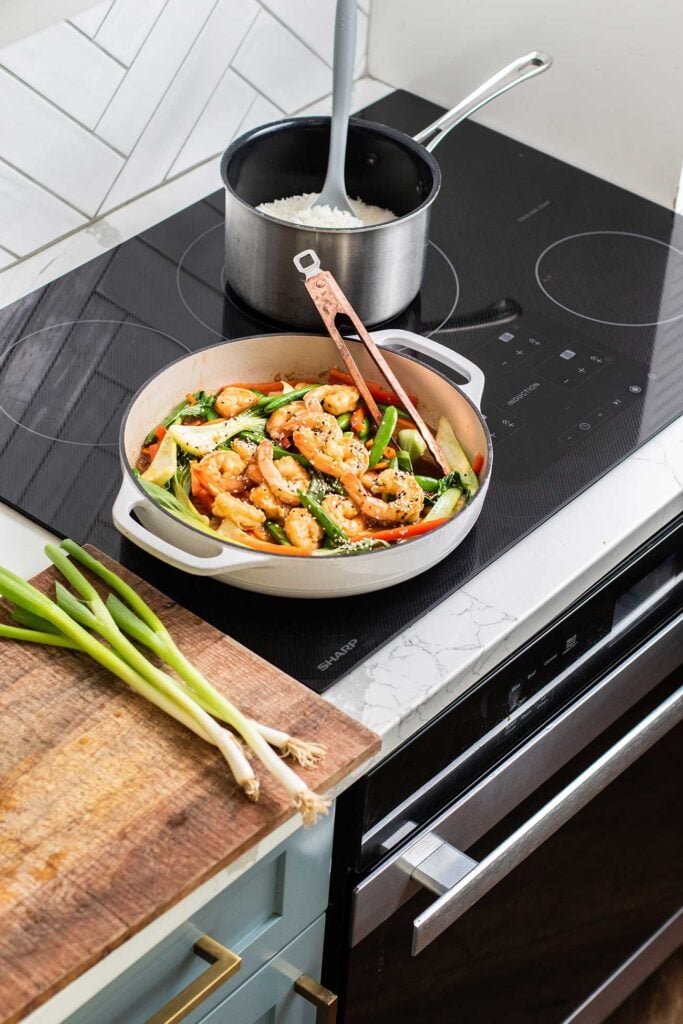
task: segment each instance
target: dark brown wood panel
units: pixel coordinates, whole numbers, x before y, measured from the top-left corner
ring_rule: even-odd
[[[262,795],[257,805],[247,802],[217,751],[153,707],[85,656],[68,651],[0,640],[0,1018],[8,1024],[18,1020],[292,815],[285,793],[257,766]],[[273,666],[224,635],[102,555],[95,552],[134,585],[165,622],[178,643],[216,686],[251,716],[327,746],[325,762],[303,773],[313,789],[323,793],[380,748],[379,737]],[[53,590],[55,572],[50,568],[31,581],[45,591]],[[302,636],[295,642],[305,642],[305,602],[302,602]],[[188,587],[202,586],[201,580],[188,577]],[[264,622],[264,629],[278,628],[276,623]]]

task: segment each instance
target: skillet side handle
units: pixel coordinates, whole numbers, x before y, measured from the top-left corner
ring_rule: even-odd
[[[467,358],[430,339],[408,331],[387,329],[383,331],[373,332],[372,336],[376,344],[381,348],[393,347],[397,351],[405,350],[420,353],[427,356],[447,369],[451,369],[468,378],[467,383],[459,386],[480,410],[485,383],[485,376],[481,369]]]
[[[226,547],[217,554],[209,556],[195,555],[158,537],[134,518],[132,514],[136,509],[144,507],[150,499],[145,498],[125,475],[113,506],[112,515],[114,524],[121,534],[150,555],[181,571],[200,576],[215,576],[231,569],[249,565],[263,564],[263,556],[259,557],[240,550]],[[220,543],[207,536],[207,543],[213,547],[218,547]]]

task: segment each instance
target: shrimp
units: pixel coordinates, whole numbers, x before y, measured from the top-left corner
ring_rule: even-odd
[[[245,469],[245,461],[234,451],[221,450],[212,452],[205,456],[196,464],[195,473],[203,488],[214,496],[224,492],[233,492],[242,490],[245,486],[245,481],[242,475]]]
[[[258,396],[251,391],[245,388],[227,386],[222,389],[216,397],[214,405],[215,410],[219,415],[228,419],[233,417],[244,411],[255,404],[258,400]]]
[[[367,528],[364,517],[360,514],[359,510],[350,499],[334,494],[327,494],[322,501],[323,507],[333,521],[342,528],[349,538],[355,538]]]
[[[249,494],[249,498],[251,502],[265,513],[268,519],[275,520],[281,522],[285,520],[288,512],[288,507],[278,500],[265,482],[262,482],[251,490]]]
[[[340,478],[351,499],[361,512],[369,518],[386,523],[413,523],[419,519],[424,503],[424,492],[412,474],[396,469],[387,469],[380,472],[369,494],[364,488],[360,480],[351,473],[346,473]],[[377,497],[380,493],[394,496],[394,500],[389,502]]]
[[[358,404],[360,397],[358,389],[352,386],[344,385],[324,385],[315,389],[308,394],[314,396],[316,400],[322,403],[322,407],[326,413],[337,416],[347,412],[352,412]]]
[[[266,432],[275,440],[280,441],[291,435],[298,417],[306,411],[306,407],[303,401],[294,401],[289,404],[273,412],[268,419],[266,425]]]
[[[348,471],[360,477],[367,470],[369,463],[369,452],[357,438],[348,438],[319,434],[307,427],[301,427],[294,431],[293,439],[298,449],[318,471],[338,478]]]
[[[310,483],[310,477],[307,471],[297,460],[290,456],[284,456],[276,462],[273,459],[273,447],[271,441],[264,440],[259,443],[257,455],[258,467],[262,474],[265,482],[276,498],[284,504],[290,506],[301,505],[300,499],[297,492],[301,490],[306,491]]]
[[[221,519],[227,519],[240,528],[246,530],[257,528],[265,522],[266,516],[262,510],[227,493],[221,493],[216,498],[213,504],[212,511],[213,515]]]
[[[309,512],[303,508],[291,508],[287,515],[284,526],[285,533],[290,543],[297,547],[313,550],[319,548],[324,536],[324,531]]]

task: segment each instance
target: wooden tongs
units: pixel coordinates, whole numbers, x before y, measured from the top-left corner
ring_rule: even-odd
[[[305,285],[330,335],[338,349],[369,412],[376,424],[380,422],[382,415],[349,349],[336,326],[336,317],[342,313],[350,320],[370,357],[392,390],[398,395],[403,409],[410,415],[431,454],[445,475],[450,472],[450,467],[439,445],[386,360],[383,354],[366,329],[333,276],[330,272],[321,270],[319,258],[315,250],[307,249],[297,254],[293,261],[298,271],[305,275]]]

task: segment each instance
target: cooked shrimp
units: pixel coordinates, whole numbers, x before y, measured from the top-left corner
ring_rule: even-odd
[[[262,440],[259,445],[257,454],[258,467],[263,475],[264,480],[276,498],[283,503],[289,506],[300,505],[300,500],[297,492],[300,490],[307,491],[310,481],[310,477],[307,471],[297,460],[290,456],[284,456],[276,462],[273,459],[273,446],[269,440]]]
[[[306,411],[306,407],[303,401],[294,401],[289,404],[273,412],[268,419],[266,423],[266,432],[275,440],[282,440],[291,435],[298,417]]]
[[[337,416],[347,412],[352,412],[358,404],[360,397],[359,392],[355,387],[346,385],[323,385],[308,393],[316,398],[322,405],[324,412]]]
[[[324,537],[324,531],[310,513],[305,508],[291,508],[287,515],[284,526],[285,533],[290,543],[297,547],[313,550],[319,547]]]
[[[227,418],[233,417],[244,411],[255,404],[258,400],[258,396],[246,388],[226,386],[218,394],[215,400],[214,407],[216,412],[221,416]]]
[[[305,427],[295,430],[293,438],[298,449],[318,471],[339,478],[347,471],[360,476],[367,470],[369,463],[369,452],[357,438],[346,438],[319,434]]]
[[[424,503],[424,492],[412,475],[397,469],[387,469],[379,473],[370,493],[367,492],[358,478],[351,473],[345,473],[341,480],[351,499],[364,515],[379,522],[394,523],[412,523],[419,519]],[[394,496],[394,501],[385,501],[375,495],[386,494]]]
[[[238,454],[244,461],[246,464],[255,455],[257,447],[256,443],[240,437],[235,437],[232,442],[232,450]]]
[[[334,494],[328,494],[323,498],[322,505],[332,520],[343,529],[349,538],[356,537],[367,528],[366,521],[351,499]]]
[[[284,521],[289,510],[283,503],[279,501],[265,482],[263,482],[251,490],[249,494],[250,501],[264,512],[269,520]]]
[[[244,489],[245,482],[241,475],[245,469],[245,462],[237,452],[223,450],[212,452],[202,458],[196,465],[196,475],[206,491],[215,496],[223,492],[238,491]]]
[[[265,522],[266,516],[262,510],[227,493],[221,493],[216,498],[213,504],[212,511],[213,515],[221,519],[228,519],[237,526],[245,530],[257,528]]]

